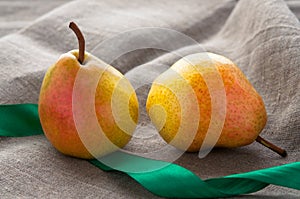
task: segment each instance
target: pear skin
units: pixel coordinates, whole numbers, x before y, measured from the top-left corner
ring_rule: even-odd
[[[171,141],[174,139],[179,127],[181,118],[181,108],[173,92],[175,90],[181,90],[180,84],[172,91],[165,85],[159,83],[161,78],[165,78],[163,74],[156,79],[153,83],[149,93],[146,105],[147,110],[153,123],[159,130],[160,135],[168,143],[172,142],[173,146],[180,149],[186,150],[187,140],[193,140],[187,150],[189,152],[198,152],[206,136],[207,131],[211,122],[211,115],[212,109],[210,92],[203,76],[209,76],[212,72],[211,67],[215,67],[223,81],[226,97],[226,115],[222,131],[215,147],[225,147],[230,148],[244,146],[249,144],[256,140],[259,134],[265,126],[267,120],[267,116],[264,104],[261,97],[238,67],[230,60],[222,56],[211,53],[201,53],[193,55],[193,64],[184,59],[189,60],[189,56],[180,60],[169,69],[174,71],[182,77],[192,88],[197,98],[198,106],[200,115],[193,114],[193,110],[189,110],[190,114],[188,119],[192,120],[195,117],[200,117],[196,136],[187,131],[182,137],[176,137],[177,142]],[[166,114],[164,126],[159,122],[159,118]],[[164,108],[151,112],[151,108],[158,105]],[[184,99],[187,103],[189,98]],[[170,78],[170,82],[175,81]],[[190,96],[190,93],[185,94]]]
[[[125,79],[123,75],[111,66],[104,68],[94,66],[94,70],[102,71],[102,75],[99,80],[95,94],[95,110],[98,122],[106,136],[115,147],[106,141],[99,140],[99,135],[95,133],[87,132],[89,139],[87,144],[93,148],[93,156],[83,143],[77,131],[76,125],[74,121],[74,113],[72,108],[73,92],[77,74],[80,68],[87,71],[91,77],[96,71],[88,71],[89,67],[81,65],[78,61],[78,51],[72,51],[61,56],[57,63],[50,67],[45,76],[42,85],[39,98],[39,114],[41,123],[46,136],[55,148],[64,154],[80,158],[89,159],[107,154],[125,146],[131,138],[131,134],[136,126],[131,128],[131,132],[124,132],[116,123],[112,108],[112,94],[116,91],[119,80],[127,81],[127,90],[123,89],[119,89],[119,93],[117,97],[120,103],[125,102],[129,98],[129,103],[124,105],[129,111],[131,118],[124,117],[120,116],[123,121],[133,120],[136,125],[138,118],[138,102],[134,90],[130,85],[129,81]],[[88,53],[85,53],[86,60],[93,59],[97,62],[98,60]],[[90,125],[89,121],[93,118],[85,118],[82,125]],[[123,114],[118,112],[115,114]]]

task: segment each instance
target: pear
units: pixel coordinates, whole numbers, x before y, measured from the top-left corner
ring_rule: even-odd
[[[79,50],[73,50],[60,56],[59,60],[47,70],[40,90],[39,103],[39,115],[42,127],[47,138],[56,149],[62,153],[71,156],[79,158],[89,159],[105,155],[125,146],[130,140],[138,120],[138,101],[133,88],[128,80],[116,69],[90,54],[84,51],[84,39],[81,32],[75,23],[71,22],[70,27],[75,33],[79,41]]]
[[[244,146],[256,141],[270,148],[282,156],[286,156],[286,151],[277,147],[259,136],[267,121],[267,116],[265,107],[262,98],[247,79],[240,69],[230,60],[220,55],[206,52],[189,55],[179,60],[166,71],[155,79],[150,89],[146,104],[146,108],[152,122],[157,129],[164,140],[176,148],[190,152],[198,152],[206,140],[205,144],[207,148],[220,147],[231,148]],[[214,108],[214,119],[212,119],[212,103],[218,104]],[[214,129],[208,136],[209,129]]]

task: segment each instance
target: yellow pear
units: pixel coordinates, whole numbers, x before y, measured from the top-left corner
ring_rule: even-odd
[[[286,152],[263,139],[259,135],[265,125],[267,120],[267,116],[264,104],[262,98],[247,79],[240,69],[230,60],[220,55],[209,53],[198,53],[184,57],[178,61],[166,71],[159,76],[153,83],[149,93],[146,105],[147,111],[154,125],[158,130],[163,139],[175,147],[190,152],[198,152],[206,139],[206,147],[226,147],[230,148],[244,146],[249,144],[256,140],[285,157]],[[206,134],[211,128],[210,135]],[[214,117],[212,117],[212,110],[214,110]],[[213,102],[216,106],[212,107]]]
[[[69,24],[78,37],[80,46],[79,50],[74,50],[62,55],[59,59],[53,66],[49,68],[45,76],[41,87],[39,99],[39,114],[42,127],[47,138],[57,150],[67,155],[82,158],[89,159],[105,155],[118,149],[126,145],[129,141],[138,121],[138,101],[133,88],[130,83],[119,71],[88,53],[84,51],[84,39],[78,27],[73,22]]]

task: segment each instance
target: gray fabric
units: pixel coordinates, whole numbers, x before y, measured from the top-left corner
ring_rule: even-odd
[[[266,105],[268,116],[268,123],[262,134],[265,138],[286,149],[290,155],[286,158],[282,158],[257,143],[235,149],[216,149],[203,159],[199,159],[196,154],[184,154],[176,163],[190,169],[203,179],[259,169],[300,160],[300,24],[296,16],[300,16],[300,1],[287,1],[291,11],[283,0],[259,0],[221,1],[217,0],[187,1],[127,1],[85,1],[81,0],[69,2],[60,0],[53,1],[30,1],[26,4],[22,1],[0,1],[0,16],[0,58],[0,104],[23,103],[37,103],[41,82],[48,67],[56,61],[61,54],[77,47],[77,43],[73,34],[67,27],[70,20],[76,21],[85,34],[87,43],[86,49],[105,61],[121,46],[113,45],[101,50],[98,44],[122,32],[143,27],[158,27],[174,29],[194,39],[201,44],[206,50],[224,55],[236,62],[262,96]],[[85,197],[96,198],[157,198],[127,176],[117,172],[104,172],[85,161],[60,155],[42,135],[22,138],[0,138],[0,198],[80,198]],[[152,79],[165,70],[179,58],[175,55],[161,50],[145,49],[131,52],[116,59],[111,64],[127,75],[135,87],[143,79]],[[140,135],[133,139],[125,149],[132,151],[148,151],[160,146],[160,137],[153,135],[150,139],[143,139],[143,134],[155,133],[150,127],[146,130],[140,127],[150,122],[145,114],[144,105],[149,85],[137,89],[141,111],[140,125],[136,133]],[[242,198],[299,198],[300,191],[274,186],[270,186],[260,191]],[[154,42],[165,42],[183,55],[194,53],[201,50],[197,45],[182,45],[168,37],[152,38]],[[132,40],[124,40],[121,47],[129,47],[140,40],[132,38]]]

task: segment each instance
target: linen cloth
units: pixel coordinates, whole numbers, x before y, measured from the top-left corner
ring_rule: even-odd
[[[268,122],[261,135],[275,144],[286,149],[289,157],[283,158],[257,143],[234,149],[215,149],[206,157],[200,160],[196,153],[187,153],[174,162],[194,172],[203,179],[254,170],[279,165],[300,160],[300,25],[299,21],[300,11],[300,1],[259,0],[222,1],[218,0],[158,1],[116,1],[79,0],[73,1],[56,0],[51,1],[0,1],[0,104],[29,103],[37,103],[41,84],[47,68],[55,62],[61,54],[77,47],[77,41],[72,31],[68,29],[68,23],[73,20],[79,25],[85,36],[86,42],[86,50],[105,61],[109,61],[114,52],[122,48],[128,48],[148,36],[136,35],[127,39],[111,39],[127,31],[153,27],[175,30],[197,41],[202,47],[191,44],[181,45],[167,36],[159,38],[153,37],[148,40],[153,45],[160,42],[173,46],[173,51],[185,55],[205,50],[223,55],[231,59],[239,66],[262,97],[268,113]],[[96,198],[158,198],[143,188],[136,182],[124,174],[117,172],[104,172],[85,161],[65,156],[57,152],[43,136],[34,136],[19,138],[0,138],[0,198],[81,198],[85,197]],[[155,78],[180,58],[174,53],[152,48],[133,51],[119,57],[110,63],[124,74],[136,88],[141,80]],[[131,142],[126,146],[125,150],[147,152],[161,146],[162,141],[150,124],[144,106],[150,84],[136,89],[140,103],[140,123]],[[300,191],[274,186],[269,186],[261,191],[238,198],[299,198]],[[110,41],[105,49],[101,48],[102,41]]]

